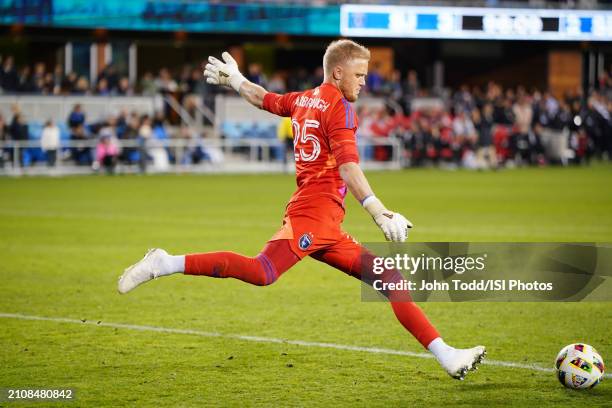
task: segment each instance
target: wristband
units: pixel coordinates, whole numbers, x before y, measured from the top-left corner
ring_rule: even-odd
[[[240,93],[240,87],[242,84],[246,79],[241,73],[237,73],[239,74],[233,76],[230,80],[230,85],[236,92]]]
[[[370,195],[363,200],[362,203],[363,208],[374,218],[386,211],[388,211],[377,197],[373,195]]]

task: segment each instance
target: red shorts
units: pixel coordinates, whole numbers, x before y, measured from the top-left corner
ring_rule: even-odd
[[[375,280],[381,279],[385,282],[399,282],[403,277],[394,269],[388,269],[381,275],[374,275],[372,266],[374,255],[340,228],[344,213],[344,209],[339,214],[334,207],[329,206],[325,207],[316,207],[316,211],[302,211],[298,214],[286,213],[282,226],[268,242],[284,240],[288,243],[288,247],[280,246],[286,251],[291,251],[297,257],[278,272],[282,273],[304,257],[308,256],[325,263],[369,284]],[[399,290],[394,292],[382,291],[383,294],[393,301],[407,302],[411,300],[408,291]]]
[[[340,227],[344,217],[344,209],[335,203],[331,203],[327,205],[322,205],[306,208],[302,208],[298,211],[289,206],[284,218],[282,226],[269,241],[288,240],[292,252],[301,259],[307,256],[323,250],[342,249],[351,253],[346,255],[358,255],[362,249],[361,245]]]

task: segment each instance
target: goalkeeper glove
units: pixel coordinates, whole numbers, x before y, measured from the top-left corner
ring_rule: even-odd
[[[209,56],[208,63],[205,67],[204,74],[207,83],[217,85],[221,85],[231,87],[238,92],[240,92],[240,86],[246,79],[240,72],[237,63],[231,55],[227,52],[223,52],[222,55],[223,62],[213,56]]]
[[[388,241],[403,242],[407,239],[408,232],[408,228],[412,228],[413,224],[402,215],[388,210],[387,210],[379,199],[372,195],[363,200],[362,205],[370,214],[374,220],[376,224],[380,227]]]

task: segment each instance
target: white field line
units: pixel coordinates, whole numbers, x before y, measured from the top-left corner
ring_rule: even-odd
[[[131,330],[191,335],[205,337],[215,337],[220,338],[254,342],[297,345],[301,346],[363,352],[378,354],[396,355],[420,358],[433,358],[432,354],[389,349],[384,348],[356,346],[322,342],[316,342],[297,340],[290,340],[268,337],[255,336],[232,334],[185,329],[167,328],[154,326],[138,325],[105,322],[92,320],[84,320],[55,317],[48,317],[9,313],[0,313],[0,318],[68,323],[101,327],[107,327]],[[552,372],[554,369],[544,367],[534,364],[528,364],[486,359],[483,364],[495,366],[521,369],[544,372]],[[605,374],[604,377],[608,378],[612,378],[612,374]]]

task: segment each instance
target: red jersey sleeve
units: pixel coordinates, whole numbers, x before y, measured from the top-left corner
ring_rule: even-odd
[[[295,100],[300,93],[301,92],[295,92],[289,93],[282,95],[270,92],[269,92],[264,96],[263,103],[263,109],[269,112],[283,117],[287,117],[291,116],[291,110]]]
[[[335,105],[327,115],[326,122],[327,132],[330,148],[338,166],[345,163],[350,162],[359,163],[359,158],[356,141],[357,117],[351,105],[346,99],[342,98]]]

